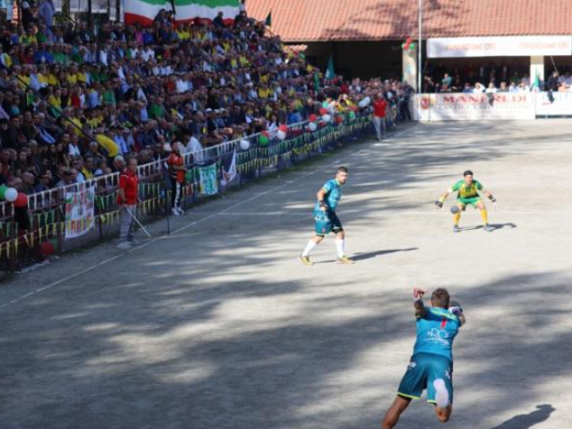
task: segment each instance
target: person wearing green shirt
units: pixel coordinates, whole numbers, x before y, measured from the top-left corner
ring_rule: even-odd
[[[464,179],[457,182],[442,195],[434,204],[441,210],[445,200],[452,192],[457,192],[457,204],[452,209],[454,223],[453,232],[459,232],[459,223],[461,216],[461,212],[465,210],[466,206],[469,205],[479,209],[482,217],[484,231],[490,232],[495,229],[488,224],[488,216],[486,207],[480,195],[482,192],[494,205],[496,211],[498,207],[497,201],[490,191],[486,190],[482,184],[473,178],[473,172],[468,170],[463,173]]]

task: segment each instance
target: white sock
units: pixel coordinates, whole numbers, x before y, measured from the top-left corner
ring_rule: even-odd
[[[308,244],[307,245],[302,254],[302,256],[307,257],[308,257],[310,253],[317,245],[313,240],[309,240]]]
[[[336,239],[336,246],[338,258],[341,258],[345,256],[344,244],[344,240],[342,240]]]

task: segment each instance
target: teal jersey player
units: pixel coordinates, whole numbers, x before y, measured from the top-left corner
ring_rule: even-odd
[[[414,348],[413,356],[422,353],[433,354],[443,356],[452,361],[452,348],[453,342],[460,328],[460,322],[459,318],[447,309],[428,307],[424,317],[417,316],[417,339]]]
[[[452,349],[454,340],[465,320],[461,307],[458,303],[450,303],[450,297],[447,290],[440,288],[433,292],[431,300],[431,307],[426,307],[423,303],[422,297],[425,292],[419,289],[414,289],[414,305],[416,310],[417,324],[417,336],[411,360],[399,386],[397,396],[386,414],[381,429],[393,429],[412,399],[419,399],[423,391],[427,389],[427,398],[428,402],[435,404],[435,411],[438,419],[442,422],[448,421],[452,412],[453,394],[453,358]]]
[[[314,236],[308,243],[299,258],[304,265],[309,266],[313,265],[309,256],[311,252],[324,238],[328,233],[333,232],[336,237],[337,263],[342,264],[352,264],[355,262],[345,255],[345,233],[341,222],[336,213],[337,208],[342,196],[342,186],[346,183],[348,176],[348,171],[346,167],[339,167],[335,178],[327,181],[317,193],[317,201],[314,207],[313,214],[315,230]]]
[[[325,193],[324,197],[323,202],[327,207],[331,211],[335,211],[342,197],[342,188],[340,184],[337,179],[333,179],[326,182],[322,187]],[[320,203],[321,202],[317,201],[315,206],[315,210],[321,210]]]

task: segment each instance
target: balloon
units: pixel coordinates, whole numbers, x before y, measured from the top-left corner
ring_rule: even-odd
[[[316,122],[317,120],[317,115],[315,114],[311,114],[309,117],[309,121],[312,122]]]
[[[365,97],[365,98],[361,100],[358,104],[360,108],[364,108],[368,106],[370,104],[371,100],[369,97]]]
[[[9,202],[15,202],[18,196],[18,191],[14,188],[9,188],[5,191],[4,196],[4,198]]]
[[[240,142],[240,146],[241,150],[245,151],[249,149],[250,147],[250,142],[247,140],[241,140]]]
[[[185,177],[186,183],[193,183],[194,181],[193,172],[194,171],[190,170],[186,172]]]
[[[286,132],[285,132],[281,130],[280,129],[277,133],[277,136],[279,140],[284,140],[286,137]]]
[[[350,111],[349,114],[349,119],[351,120],[355,119],[356,116],[354,111]]]
[[[269,141],[269,137],[263,133],[261,133],[259,137],[259,144],[260,146],[264,146],[268,145]]]
[[[344,119],[342,115],[338,115],[337,117],[336,115],[336,122],[339,124],[343,123]]]
[[[314,131],[316,130],[318,126],[317,125],[315,122],[310,122],[308,126],[310,130],[310,131]]]
[[[53,243],[49,241],[46,241],[40,244],[40,250],[42,257],[46,258],[54,254],[56,250],[56,248]]]
[[[7,186],[3,185],[1,186],[0,187],[0,200],[4,200],[5,198],[5,193],[8,188]]]
[[[28,204],[28,199],[27,195],[21,192],[19,193],[18,194],[16,199],[14,202],[14,206],[17,207],[21,208],[22,207],[26,207]]]
[[[319,111],[320,115],[323,116],[326,114],[327,114],[327,110],[325,108],[321,108]]]
[[[279,130],[285,132],[283,133],[287,133],[288,129],[288,126],[284,124],[283,124],[279,126]]]
[[[332,118],[331,119],[331,115],[327,114],[323,115],[322,119],[325,123],[329,123],[330,122]]]

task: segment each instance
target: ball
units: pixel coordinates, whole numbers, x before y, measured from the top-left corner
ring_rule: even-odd
[[[451,207],[450,210],[452,214],[458,214],[459,212],[460,211],[458,206],[455,205]]]

